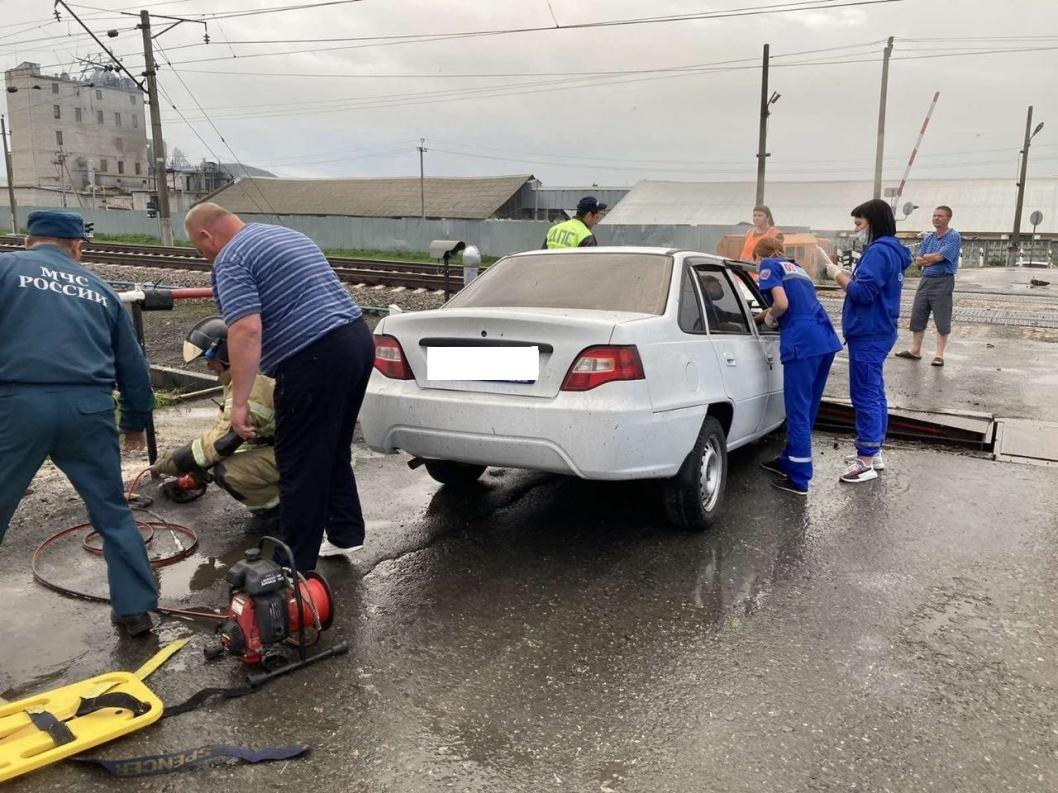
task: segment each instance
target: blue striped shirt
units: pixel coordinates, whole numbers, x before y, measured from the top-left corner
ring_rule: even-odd
[[[246,225],[221,251],[214,261],[211,276],[215,299],[226,323],[230,326],[241,318],[260,313],[262,325],[262,354],[260,368],[265,374],[273,375],[281,363],[336,328],[354,321],[362,316],[362,311],[340,282],[320,248],[305,235],[283,227],[256,223]]]
[[[944,259],[938,263],[922,268],[921,274],[922,278],[939,277],[956,274],[961,253],[961,237],[959,233],[949,227],[949,231],[939,238],[935,231],[927,234],[920,245],[918,252],[919,257],[934,253],[939,253],[943,255]]]

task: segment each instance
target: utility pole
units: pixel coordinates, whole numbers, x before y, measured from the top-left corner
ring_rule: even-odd
[[[143,40],[145,67],[144,76],[146,80],[152,131],[152,150],[161,234],[161,245],[173,247],[174,241],[169,202],[168,184],[165,174],[165,165],[166,159],[162,132],[151,27],[149,12],[143,9],[140,13],[140,24]]]
[[[421,219],[426,220],[425,203],[424,174],[424,154],[427,150],[424,146],[425,141],[424,138],[420,138],[420,144],[417,148],[419,153],[420,167],[420,185],[421,207]]]
[[[889,65],[895,37],[889,36],[883,56],[883,61],[880,97],[874,179],[874,198],[879,199],[882,194],[882,176],[884,152],[885,119],[886,113]]]
[[[1014,220],[1014,225],[1008,249],[1007,267],[1016,267],[1020,246],[1020,231],[1024,198],[1024,193],[1027,177],[1027,167],[1029,151],[1032,139],[1045,125],[1041,122],[1033,131],[1032,124],[1033,107],[1029,106],[1027,114],[1024,143],[1021,153],[1021,164]]]
[[[173,236],[165,171],[165,155],[161,124],[155,63],[152,42],[150,13],[145,10],[139,12],[140,23],[136,26],[142,31],[145,65],[145,70],[140,76],[146,78],[146,85],[126,68],[121,61],[91,29],[77,15],[65,0],[55,0],[54,17],[61,22],[60,5],[113,61],[112,68],[127,75],[141,91],[147,94],[152,128],[152,159],[155,186],[158,193],[158,210],[160,221],[162,245],[173,246]],[[196,20],[172,16],[160,16],[170,24],[159,32],[159,36],[185,22],[204,25],[204,43],[209,44],[208,23],[203,20]],[[123,16],[137,16],[132,12],[120,11]],[[117,31],[111,31],[110,35],[117,35]]]
[[[763,50],[759,136],[755,206],[764,204],[765,184],[765,166],[767,154],[766,150],[767,120],[769,113],[768,75],[769,69],[769,44],[763,44]]]
[[[65,163],[66,155],[61,149],[56,152],[56,160],[54,164],[57,166],[60,184],[60,191],[62,207],[67,208],[67,203],[64,172],[65,168]]]
[[[13,167],[7,140],[6,120],[4,116],[0,115],[0,135],[3,139],[3,150],[7,175],[7,185],[11,218],[11,233],[16,236],[19,232],[17,216],[17,207],[13,184]]]

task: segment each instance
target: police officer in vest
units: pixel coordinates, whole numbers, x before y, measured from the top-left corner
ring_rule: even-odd
[[[567,221],[555,225],[550,228],[547,234],[544,249],[552,249],[571,248],[596,246],[598,243],[591,230],[602,218],[608,204],[598,202],[594,196],[586,196],[579,201],[575,217]]]
[[[29,214],[26,251],[0,254],[0,542],[23,494],[46,457],[68,477],[86,504],[92,526],[103,538],[103,553],[107,566],[113,622],[131,637],[146,634],[153,628],[148,612],[157,607],[157,593],[145,546],[124,495],[113,390],[120,391],[120,432],[124,433],[126,451],[144,448],[143,432],[154,405],[147,365],[128,317],[117,296],[102,280],[78,263],[86,233],[83,218],[70,212],[40,211]]]
[[[817,297],[813,280],[802,267],[785,257],[783,243],[775,238],[767,237],[757,241],[753,257],[758,263],[759,287],[770,307],[756,318],[758,323],[780,330],[780,359],[783,367],[785,408],[787,419],[787,445],[778,458],[761,464],[765,470],[783,476],[773,487],[805,497],[813,473],[811,436],[833,360],[842,345],[825,310]]]

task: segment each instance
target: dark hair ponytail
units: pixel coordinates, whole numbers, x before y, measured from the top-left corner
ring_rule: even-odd
[[[895,236],[896,230],[894,212],[888,203],[880,199],[873,199],[859,205],[850,212],[852,217],[866,220],[870,228],[870,242],[884,236]]]

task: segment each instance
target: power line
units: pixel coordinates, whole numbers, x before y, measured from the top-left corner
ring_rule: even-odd
[[[350,110],[378,109],[395,106],[427,105],[442,102],[461,101],[472,98],[506,98],[531,94],[611,86],[713,73],[750,70],[760,68],[754,63],[745,63],[754,59],[736,59],[727,66],[704,65],[657,74],[652,70],[644,70],[644,76],[624,78],[621,74],[611,79],[589,76],[577,76],[537,82],[509,83],[475,87],[455,88],[429,92],[378,95],[345,100],[328,99],[299,104],[299,109],[247,114],[244,107],[232,113],[220,113],[217,117],[233,120],[248,118],[277,118],[292,115],[319,115],[346,112]],[[773,64],[775,68],[787,68],[867,64],[875,64],[875,58],[842,58],[836,59],[825,58]],[[909,56],[893,60],[915,60],[954,56],[950,53]],[[1022,51],[1007,49],[966,54],[1006,54]],[[1033,48],[1033,51],[1058,49],[1057,47]],[[305,107],[314,104],[323,106],[315,109]],[[276,107],[271,104],[253,107]]]
[[[756,63],[760,58],[753,57],[706,63],[618,70],[587,70],[540,72],[513,72],[431,73],[361,73],[339,72],[263,72],[249,71],[184,69],[184,74],[204,74],[238,76],[261,76],[273,78],[313,78],[370,79],[492,79],[550,77],[596,77],[684,71],[724,64],[745,63]],[[772,60],[800,55],[862,49],[881,44],[881,39],[857,44],[798,51],[772,56]]]
[[[243,11],[217,12],[209,12],[198,15],[202,18],[210,20],[219,19],[229,19],[278,13],[311,9],[329,6],[345,5],[363,1],[361,0],[327,0],[326,2],[322,2],[275,7]]]
[[[432,151],[456,156],[527,165],[554,165],[568,167],[588,167],[623,172],[672,173],[688,174],[695,171],[716,173],[729,176],[735,174],[745,173],[748,177],[753,167],[749,161],[737,168],[673,168],[616,164],[603,166],[596,163],[557,162],[549,159],[529,159],[463,152],[434,147]],[[847,173],[848,168],[793,168],[772,166],[775,172],[787,174],[824,174]],[[981,166],[1007,164],[1007,159],[972,163],[946,163],[926,166],[935,169],[964,168],[968,166]],[[1043,160],[1058,160],[1058,157],[1037,158]]]
[[[411,43],[425,43],[458,39],[563,30],[571,30],[719,19],[824,10],[902,2],[901,0],[796,0],[791,2],[689,14],[577,23],[555,28],[550,26],[478,30],[448,33],[410,34],[342,38],[336,40],[362,42],[358,44],[275,52],[248,53],[236,57],[240,60],[251,58],[286,56],[294,54],[331,52],[381,46],[396,46]],[[276,39],[248,42],[230,41],[231,47],[243,44],[270,45],[281,43],[311,42],[316,44],[327,43],[327,39],[281,40]],[[177,62],[176,66],[230,60],[237,56],[219,56]],[[190,44],[172,50],[202,45]],[[295,10],[292,6],[283,10]]]
[[[899,2],[903,0],[819,0],[795,0],[794,2],[776,3],[763,6],[748,6],[731,9],[682,14],[552,25],[463,31],[439,34],[407,34],[306,39],[273,39],[267,40],[233,41],[232,45],[245,44],[314,43],[391,41],[413,41],[441,36],[448,38],[462,38],[585,29],[721,19],[776,14],[781,14],[815,10],[829,10],[847,7]]]
[[[157,48],[185,91],[205,117],[210,126],[238,164],[242,169],[244,174],[248,174],[246,167],[212,120],[205,111],[178,71],[170,63],[167,53],[156,43]],[[268,206],[277,225],[282,225],[274,208],[256,181],[251,180],[267,206]],[[254,198],[254,203],[260,210],[260,206]],[[221,162],[218,157],[218,165]]]
[[[236,112],[221,113],[216,116],[231,119],[250,117],[281,117],[293,114],[302,114],[313,106],[322,106],[317,112],[322,113],[343,112],[347,110],[389,106],[393,104],[407,105],[421,99],[419,104],[486,96],[509,96],[539,92],[526,89],[557,90],[564,88],[596,87],[602,84],[610,85],[686,76],[711,72],[721,72],[744,69],[756,69],[756,58],[742,58],[687,66],[622,71],[614,72],[609,80],[599,78],[601,73],[566,75],[555,79],[474,87],[454,88],[433,91],[375,95],[369,97],[331,98],[278,105],[271,103],[227,108]],[[267,108],[273,112],[247,114],[242,111],[260,107]],[[808,50],[786,54],[783,58],[813,53],[820,50]],[[636,79],[617,79],[637,75],[652,75]],[[276,110],[283,107],[296,107],[293,111]],[[852,46],[868,46],[872,43]]]

